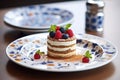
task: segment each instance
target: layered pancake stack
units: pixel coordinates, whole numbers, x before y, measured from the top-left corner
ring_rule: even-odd
[[[47,42],[48,44],[47,48],[48,46],[48,56],[54,57],[57,58],[65,58],[70,57],[76,54],[76,38],[74,37],[66,39],[62,40],[64,39],[54,39],[48,36]]]
[[[47,52],[49,57],[60,58],[68,58],[76,54],[76,38],[71,29],[68,28],[72,25],[71,24],[67,24],[65,27],[55,26],[57,25],[52,25],[50,30],[48,31],[50,32],[47,38],[47,51],[49,52]]]

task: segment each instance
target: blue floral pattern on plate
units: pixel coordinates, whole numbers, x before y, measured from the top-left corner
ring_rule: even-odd
[[[80,71],[87,70],[96,68],[104,65],[109,63],[110,62],[116,57],[117,53],[118,53],[116,48],[109,42],[99,37],[91,35],[85,34],[78,34],[76,35],[77,39],[76,44],[77,45],[76,50],[76,54],[84,54],[86,50],[89,50],[92,54],[93,58],[92,59],[89,63],[81,63],[83,62],[79,61],[80,60],[72,62],[68,61],[69,62],[63,61],[57,61],[49,59],[47,59],[47,43],[46,41],[48,33],[44,33],[42,34],[36,34],[27,36],[16,40],[10,43],[6,49],[6,53],[9,58],[14,62],[20,65],[33,69],[46,71],[59,72],[63,72]],[[42,59],[38,60],[34,60],[33,57],[33,56],[36,50],[38,50],[39,49],[45,52],[45,55],[40,58]]]
[[[4,17],[4,21],[9,24],[17,28],[28,29],[48,29],[51,24],[56,24],[61,26],[67,24],[71,22],[73,18],[73,14],[69,11],[57,8],[47,7],[49,6],[37,5],[32,5],[30,6],[22,7],[14,9],[6,13]]]

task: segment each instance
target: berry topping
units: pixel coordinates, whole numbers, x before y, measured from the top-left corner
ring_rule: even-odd
[[[67,34],[63,34],[62,37],[62,39],[68,39],[69,35]]]
[[[55,32],[51,31],[49,34],[51,38],[54,38],[55,36]]]
[[[55,39],[61,39],[62,38],[62,34],[60,30],[57,30],[55,35]]]
[[[40,50],[36,51],[36,53],[34,55],[34,59],[40,59],[42,54],[44,54],[44,52],[40,52]]]
[[[74,35],[72,30],[70,29],[69,29],[71,25],[72,24],[68,24],[63,27],[54,25],[51,25],[50,29],[48,31],[50,32],[49,35],[51,38],[60,39],[68,39],[69,37],[73,37]]]
[[[73,37],[74,35],[72,30],[70,29],[69,29],[66,31],[69,36],[69,37]]]
[[[60,31],[63,33],[65,33],[65,29],[62,27],[61,26]]]
[[[60,27],[58,26],[56,26],[56,31],[60,29]]]
[[[41,55],[40,57],[39,53],[35,53],[34,58],[35,59],[40,59]]]
[[[89,50],[87,51],[86,52],[83,58],[82,57],[82,62],[85,63],[89,63],[90,60],[88,59],[92,58],[91,54],[90,54]]]
[[[83,63],[89,63],[89,58],[87,57],[83,57],[82,60]]]

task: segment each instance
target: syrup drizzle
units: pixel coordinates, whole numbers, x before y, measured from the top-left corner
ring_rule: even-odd
[[[73,62],[78,61],[82,61],[83,55],[78,54],[80,55],[75,55],[71,57],[67,58],[55,58],[47,56],[47,59],[50,60],[58,61],[67,62]]]

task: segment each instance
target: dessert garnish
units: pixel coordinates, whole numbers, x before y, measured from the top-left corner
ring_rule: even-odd
[[[44,54],[46,53],[39,51],[41,50],[37,50],[34,55],[34,59],[40,59],[43,54]]]
[[[68,39],[69,37],[73,37],[74,35],[72,30],[68,28],[72,27],[71,26],[71,24],[67,24],[66,26],[65,24],[65,27],[53,25],[51,25],[50,29],[47,31],[49,31],[49,35],[51,38],[60,39]]]
[[[85,63],[89,63],[90,59],[91,57],[92,59],[92,56],[89,50],[87,50],[83,56],[85,57],[82,58],[82,62]]]

